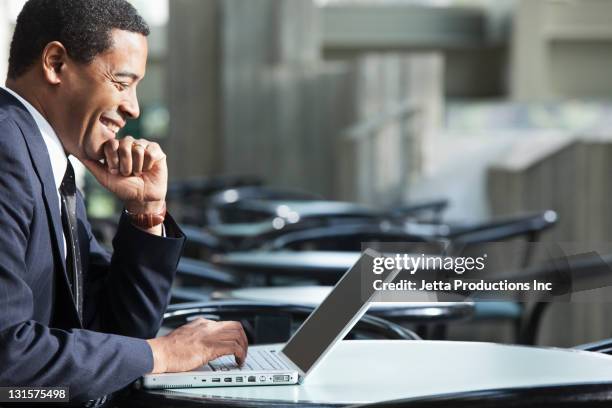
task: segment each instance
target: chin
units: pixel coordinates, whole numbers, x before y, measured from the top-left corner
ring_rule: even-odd
[[[105,144],[110,140],[103,132],[99,132],[96,136],[92,136],[89,140],[88,144],[84,146],[84,150],[86,155],[89,159],[98,161],[105,158],[104,149]]]
[[[91,160],[98,161],[99,161],[105,158],[104,154],[103,143],[96,148],[92,147],[91,148],[85,147],[84,152],[84,158]]]

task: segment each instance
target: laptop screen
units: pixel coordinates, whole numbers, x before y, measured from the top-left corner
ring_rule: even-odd
[[[380,279],[386,282],[392,280],[399,271],[387,271],[380,275],[373,274],[373,258],[381,255],[368,248],[357,262],[348,270],[321,304],[316,308],[284,347],[282,353],[292,361],[304,374],[308,373],[321,358],[341,336],[345,335],[365,312],[367,304],[375,292],[373,285],[374,280]]]

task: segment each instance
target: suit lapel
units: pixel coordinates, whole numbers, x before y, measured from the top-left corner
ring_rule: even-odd
[[[64,291],[72,298],[72,294],[66,269],[65,260],[65,255],[63,243],[63,232],[59,202],[48,151],[41,134],[34,120],[23,104],[3,89],[0,89],[0,97],[4,97],[5,101],[9,98],[9,105],[16,123],[19,127],[24,138],[36,173],[43,187],[46,210],[49,221],[53,243],[53,252],[55,256],[55,263],[61,272]],[[73,310],[77,321],[79,321],[76,306],[73,300]]]

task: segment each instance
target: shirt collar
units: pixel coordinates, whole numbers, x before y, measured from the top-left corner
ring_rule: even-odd
[[[67,168],[68,160],[67,156],[59,139],[55,131],[49,123],[36,108],[14,91],[5,87],[1,87],[5,90],[17,98],[26,108],[32,116],[42,136],[49,155],[56,188],[59,189],[63,180]]]

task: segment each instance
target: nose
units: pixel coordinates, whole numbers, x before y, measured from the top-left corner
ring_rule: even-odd
[[[136,90],[132,87],[126,95],[125,99],[122,102],[120,108],[123,113],[128,117],[132,119],[137,119],[140,115],[140,110]]]

